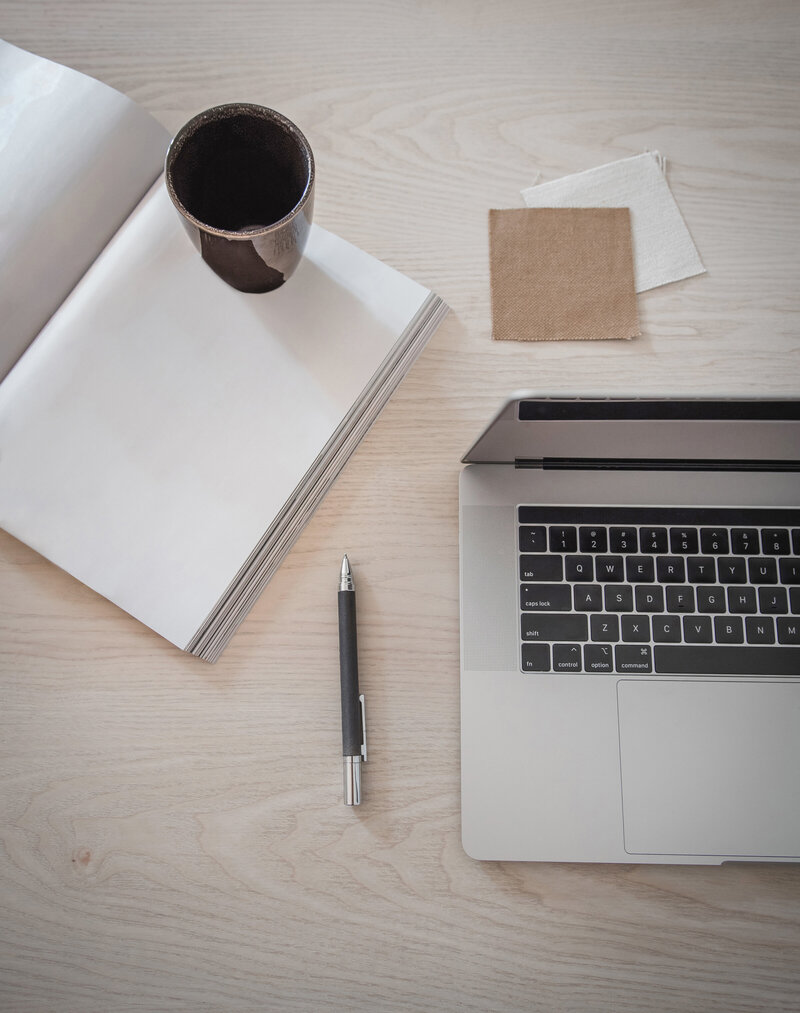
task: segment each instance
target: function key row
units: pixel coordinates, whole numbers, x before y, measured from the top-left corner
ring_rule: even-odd
[[[609,555],[527,553],[520,555],[520,580],[524,582],[540,581],[607,582],[651,583],[678,584],[685,582],[696,584],[718,583],[728,585],[744,584],[765,585],[800,585],[800,557],[742,556],[684,556]]]
[[[731,553],[748,556],[761,554],[777,556],[800,555],[800,528],[711,527],[617,526],[521,524],[519,528],[519,548],[521,552],[598,553],[614,552],[623,553],[672,553],[678,555],[693,555],[698,553],[720,555]]]

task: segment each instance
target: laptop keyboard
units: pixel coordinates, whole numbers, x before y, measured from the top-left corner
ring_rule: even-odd
[[[521,668],[523,672],[712,675],[800,676],[800,509],[754,509],[519,506],[518,515],[521,634]]]

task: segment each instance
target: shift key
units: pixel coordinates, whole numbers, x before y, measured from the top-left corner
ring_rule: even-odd
[[[521,623],[522,641],[566,641],[579,642],[588,640],[588,617],[584,614],[569,614],[547,612],[543,613],[523,613]]]

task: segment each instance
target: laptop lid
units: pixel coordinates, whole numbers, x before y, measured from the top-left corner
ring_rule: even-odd
[[[594,468],[649,468],[752,470],[797,470],[800,457],[800,400],[786,398],[764,399],[740,397],[718,398],[664,398],[544,396],[520,392],[507,401],[463,458],[462,463],[502,463],[533,467],[569,469]]]

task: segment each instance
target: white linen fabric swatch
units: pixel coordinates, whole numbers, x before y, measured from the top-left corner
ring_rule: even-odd
[[[558,207],[630,207],[634,262],[635,290],[639,292],[703,273],[705,269],[666,180],[665,161],[658,152],[648,152],[524,189],[522,195],[526,205],[535,208]]]

